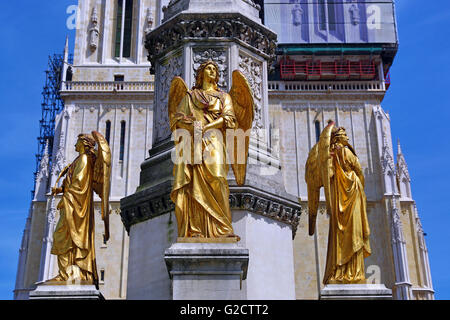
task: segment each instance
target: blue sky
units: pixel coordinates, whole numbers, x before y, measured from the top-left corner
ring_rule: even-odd
[[[394,145],[399,137],[408,164],[412,182],[412,190],[427,238],[434,287],[437,299],[450,299],[449,249],[450,233],[448,229],[450,225],[448,183],[450,179],[449,161],[450,157],[449,126],[446,122],[450,117],[450,65],[449,61],[450,39],[448,24],[450,20],[450,1],[396,0],[400,48],[391,72],[392,84],[382,104],[391,116]],[[73,50],[74,31],[66,29],[66,21],[69,16],[66,12],[67,7],[78,2],[74,0],[19,0],[3,2],[0,14],[2,49],[0,55],[2,74],[0,78],[0,107],[4,116],[0,139],[3,143],[0,160],[0,216],[0,299],[11,299],[14,287],[20,243],[31,197],[30,192],[33,187],[33,175],[39,130],[38,122],[41,117],[41,92],[44,84],[48,55],[62,52],[66,35],[70,36],[70,45]]]

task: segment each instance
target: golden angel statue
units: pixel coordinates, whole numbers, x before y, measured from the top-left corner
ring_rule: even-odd
[[[227,178],[230,162],[238,185],[242,185],[245,181],[249,142],[249,136],[245,138],[245,143],[235,143],[232,152],[225,138],[227,131],[241,129],[245,132],[251,129],[254,116],[254,102],[250,87],[244,75],[238,70],[234,71],[232,77],[233,81],[231,91],[227,93],[220,90],[217,85],[219,78],[219,67],[214,61],[207,61],[200,65],[196,72],[196,82],[191,91],[180,77],[175,77],[172,81],[169,93],[168,108],[171,129],[174,133],[176,146],[188,142],[190,151],[188,156],[180,154],[186,161],[177,161],[174,165],[174,182],[171,194],[171,198],[175,205],[175,210],[178,226],[178,238],[235,238],[238,242],[240,238],[233,233],[232,220],[229,202],[229,189]],[[195,135],[200,132],[200,143],[195,143],[191,138]],[[175,135],[181,131],[189,134],[179,139]],[[207,157],[201,157],[207,153]]]
[[[52,196],[62,193],[62,197],[57,207],[60,213],[60,217],[54,232],[51,253],[57,256],[59,272],[57,276],[49,281],[76,281],[82,284],[95,284],[98,288],[98,276],[97,272],[94,241],[95,233],[94,228],[95,224],[94,217],[94,190],[101,199],[101,214],[105,227],[104,241],[109,240],[109,198],[110,188],[111,154],[107,140],[99,133],[93,130],[92,134],[79,134],[75,148],[79,154],[77,158],[61,172],[52,191]],[[59,179],[65,176],[61,187],[57,187]],[[98,147],[96,151],[95,147],[96,143]]]
[[[308,157],[305,170],[305,179],[307,184],[309,216],[309,234],[314,235],[320,195],[320,190],[323,186],[327,210],[330,216],[328,246],[325,273],[323,280],[323,284],[365,283],[364,259],[371,254],[369,238],[370,232],[366,208],[366,198],[364,190],[364,177],[360,163],[343,127],[336,128],[333,121],[329,121],[328,125],[321,134],[318,142],[311,150]]]

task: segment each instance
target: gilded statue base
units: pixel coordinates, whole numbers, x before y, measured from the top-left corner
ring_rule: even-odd
[[[37,288],[33,291],[30,292],[29,299],[32,300],[105,300],[105,299],[101,292],[96,289],[95,285],[89,283],[85,283],[78,281],[59,281],[52,280],[44,282],[37,283]]]
[[[177,239],[177,243],[236,243],[240,241],[240,237],[236,236],[237,237],[212,238],[190,237],[178,237]]]
[[[392,300],[392,290],[386,288],[384,284],[328,284],[320,291],[320,300]]]

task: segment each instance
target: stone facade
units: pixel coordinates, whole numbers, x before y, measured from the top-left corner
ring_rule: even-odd
[[[204,19],[199,22],[217,39],[203,42],[200,47],[181,57],[195,63],[202,57],[207,56],[232,67],[224,70],[221,86],[228,88],[232,69],[239,68],[250,77],[255,92],[260,88],[261,94],[256,97],[257,107],[266,106],[265,111],[256,117],[257,128],[271,128],[271,137],[266,141],[271,166],[262,172],[256,165],[249,170],[249,177],[260,184],[267,194],[247,190],[243,192],[230,182],[231,195],[230,200],[234,210],[233,225],[244,233],[249,232],[256,261],[264,260],[264,252],[257,251],[258,243],[275,247],[280,243],[290,243],[280,248],[280,255],[293,253],[294,280],[288,290],[297,299],[320,299],[326,255],[329,219],[322,199],[317,222],[317,232],[312,238],[307,234],[307,192],[304,174],[308,152],[316,142],[316,124],[322,130],[329,119],[345,127],[362,165],[366,179],[366,189],[373,254],[366,261],[366,274],[370,283],[383,285],[392,290],[396,299],[432,299],[434,295],[427,249],[417,208],[412,196],[411,182],[405,158],[399,146],[395,160],[389,116],[380,106],[386,90],[382,77],[378,83],[362,83],[350,86],[330,82],[332,85],[293,84],[289,82],[277,81],[261,84],[259,76],[267,72],[269,66],[254,59],[258,54],[268,59],[273,53],[272,39],[261,38],[254,26],[259,21],[248,18],[234,21],[232,26],[227,25],[223,16],[216,26]],[[165,103],[167,89],[159,83],[154,85],[148,60],[162,59],[171,47],[162,40],[145,49],[145,39],[153,27],[157,28],[161,17],[161,0],[134,0],[130,57],[115,57],[117,1],[79,0],[80,11],[75,45],[72,81],[63,83],[61,94],[65,103],[65,110],[57,117],[52,169],[43,162],[36,183],[36,196],[31,205],[22,241],[14,299],[28,299],[28,292],[36,288],[36,283],[53,277],[57,273],[55,258],[49,254],[54,224],[58,217],[54,209],[57,203],[48,193],[62,167],[76,157],[74,146],[78,133],[97,130],[106,135],[106,121],[110,122],[110,143],[112,151],[111,240],[105,245],[102,240],[103,226],[100,218],[98,197],[96,207],[96,247],[98,270],[105,278],[100,283],[100,290],[106,299],[170,298],[169,278],[162,260],[151,259],[163,253],[176,240],[176,226],[172,205],[166,196],[171,182],[166,180],[166,189],[138,212],[120,212],[120,199],[134,194],[142,180],[153,181],[158,173],[152,172],[140,177],[141,167],[148,165],[149,151],[154,145],[170,138],[164,124],[164,114],[153,114],[154,94],[161,105]],[[228,32],[242,48],[239,60],[231,61],[227,50],[238,50],[221,39],[221,32]],[[195,16],[191,23],[185,23],[175,36],[179,38],[195,36]],[[193,70],[178,70],[167,70],[167,82],[174,75],[182,74],[190,86],[193,79]],[[143,263],[129,264],[128,256],[148,246],[147,257],[142,257]],[[91,44],[94,7],[97,15],[98,45],[93,51]],[[128,274],[138,274],[148,277],[152,288],[136,282],[127,282]],[[291,200],[283,202],[273,201],[278,193],[288,194]],[[299,198],[303,212],[296,212],[292,200]],[[276,264],[270,265],[262,273],[278,272]],[[259,292],[251,292],[250,297],[264,298],[263,287]],[[125,138],[121,147],[121,123],[125,123]],[[288,226],[292,229],[288,239],[285,233],[276,233]],[[147,229],[150,224],[152,229],[165,230],[157,236]],[[148,230],[129,236],[130,228]],[[285,190],[278,190],[273,181],[281,181]],[[250,151],[250,157],[259,158],[263,154]],[[170,65],[178,57],[166,56]],[[249,202],[244,201],[241,194],[246,194]],[[248,264],[252,265],[252,248]],[[114,82],[116,76],[124,81]],[[246,281],[253,279],[250,273]],[[162,125],[153,128],[154,123]],[[131,295],[126,292],[133,288]],[[64,78],[68,68],[66,63]]]

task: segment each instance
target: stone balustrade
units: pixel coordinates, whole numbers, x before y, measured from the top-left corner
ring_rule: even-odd
[[[66,81],[62,83],[61,91],[64,92],[149,92],[154,91],[154,82],[125,82],[103,81]]]
[[[302,81],[288,81],[290,82],[282,81],[269,81],[268,88],[270,92],[284,91],[295,92],[332,92],[336,91],[341,92],[385,92],[386,90],[384,82],[380,81]]]

